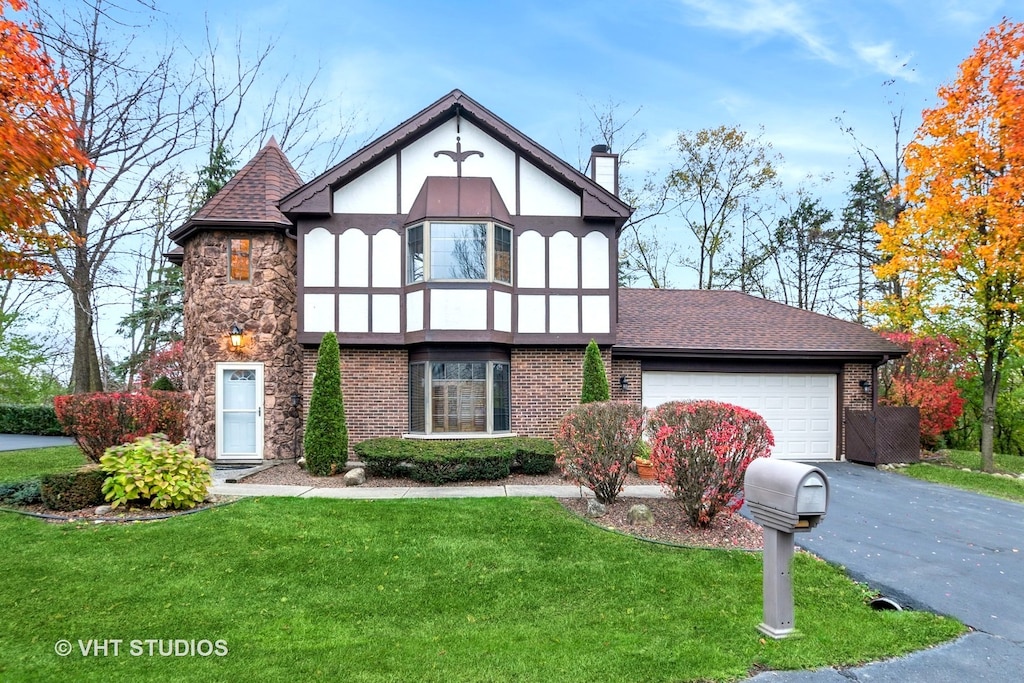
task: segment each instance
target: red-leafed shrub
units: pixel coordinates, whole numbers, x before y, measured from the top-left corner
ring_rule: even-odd
[[[904,332],[885,332],[881,335],[909,350],[906,356],[883,367],[879,375],[882,395],[879,400],[881,405],[912,406],[920,408],[920,442],[924,448],[934,448],[944,433],[952,429],[963,412],[965,403],[956,382],[971,378],[965,358],[956,342],[945,336],[922,336]]]
[[[149,387],[160,378],[166,378],[176,391],[184,389],[184,349],[182,341],[176,341],[169,344],[148,358],[139,368],[139,381],[143,387]]]
[[[173,444],[181,443],[185,439],[184,432],[186,413],[189,401],[189,394],[185,392],[171,391],[148,390],[144,392],[158,401],[156,420],[156,427],[152,432],[164,434],[169,442]]]
[[[77,443],[85,455],[94,462],[98,462],[107,448],[130,442],[141,436],[153,433],[165,433],[172,442],[183,441],[183,429],[186,394],[175,392],[125,392],[62,395],[54,398],[54,408],[64,432],[75,437]]]
[[[934,448],[942,435],[954,427],[958,418],[962,414],[965,403],[953,378],[940,382],[929,379],[910,379],[902,377],[894,377],[888,388],[887,395],[879,400],[880,404],[898,406],[917,406],[920,411],[920,442],[924,448]]]
[[[762,417],[753,412],[733,405],[712,401],[667,402],[649,413],[647,429],[652,449],[651,458],[657,480],[673,495],[691,525],[705,528],[722,509],[737,511],[742,505],[743,475],[750,462],[757,458],[769,456],[775,439]]]
[[[593,490],[598,501],[606,504],[613,502],[621,490],[636,447],[642,436],[643,408],[637,404],[623,401],[606,401],[582,404],[563,416],[555,442],[557,461],[565,474],[574,481]]]

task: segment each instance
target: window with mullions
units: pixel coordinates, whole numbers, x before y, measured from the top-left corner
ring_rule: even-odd
[[[410,364],[409,381],[409,399],[410,431],[414,433],[488,433],[510,431],[510,397],[509,364],[505,362],[483,361],[430,361]]]
[[[511,250],[512,232],[510,228],[489,222],[483,223],[437,222],[432,221],[406,228],[407,256],[407,280],[409,284],[426,280],[461,280],[494,281],[511,284]]]

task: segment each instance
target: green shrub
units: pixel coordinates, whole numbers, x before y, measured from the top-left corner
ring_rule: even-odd
[[[591,340],[586,348],[583,367],[583,383],[580,403],[584,404],[594,402],[608,401],[610,397],[609,387],[602,358],[598,347],[595,341]]]
[[[41,503],[40,480],[35,478],[14,482],[10,482],[0,483],[0,504],[9,505],[29,505]]]
[[[172,381],[166,376],[161,376],[151,384],[150,389],[158,391],[168,391],[172,392],[177,390]]]
[[[551,473],[556,468],[556,458],[554,444],[549,440],[537,438],[515,437],[512,469],[527,475],[543,475]]]
[[[0,433],[53,436],[63,435],[63,430],[52,405],[39,405],[35,406],[19,405],[0,405]]]
[[[70,511],[104,504],[103,485],[107,474],[96,465],[90,465],[76,471],[50,474],[42,476],[40,480],[40,494],[42,503],[51,510]]]
[[[393,438],[380,438],[363,441],[354,446],[355,453],[363,461],[370,476],[385,477],[407,477],[414,480],[438,484],[460,481],[486,481],[507,478],[514,466],[525,473],[536,474],[550,472],[554,465],[554,451],[551,443],[542,439],[508,437],[506,438],[451,440],[424,440]]]
[[[326,476],[333,474],[347,462],[348,438],[341,386],[339,348],[336,335],[330,331],[323,336],[319,349],[309,411],[306,421],[304,439],[304,452],[307,470],[313,475]]]
[[[103,486],[103,493],[114,508],[133,503],[146,504],[155,509],[175,508],[175,509],[191,508],[204,500],[211,481],[210,464],[205,458],[196,458],[193,448],[186,443],[172,444],[160,433],[134,439],[133,443],[108,448],[100,460],[103,470],[109,475]]]

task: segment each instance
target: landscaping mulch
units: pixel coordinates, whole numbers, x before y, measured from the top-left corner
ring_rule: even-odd
[[[167,509],[161,510],[145,507],[120,508],[101,514],[97,512],[98,506],[93,506],[71,511],[58,511],[52,510],[41,504],[5,507],[6,510],[38,517],[48,522],[61,524],[82,522],[91,523],[123,523],[156,521],[203,511],[238,500],[238,496],[210,496],[207,500],[193,508],[184,510]]]

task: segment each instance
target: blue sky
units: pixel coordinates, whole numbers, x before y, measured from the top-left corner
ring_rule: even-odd
[[[673,160],[671,145],[678,131],[734,124],[752,132],[763,125],[766,138],[784,158],[782,178],[792,189],[806,174],[832,173],[843,187],[855,161],[853,144],[834,119],[841,116],[864,142],[885,152],[893,147],[891,112],[905,109],[904,138],[914,133],[921,109],[934,103],[936,87],[952,78],[983,32],[1013,10],[1009,3],[992,0],[645,0],[633,2],[554,0],[416,2],[380,0],[289,2],[285,0],[219,0],[214,11],[206,3],[181,0],[163,6],[169,26],[187,45],[200,42],[205,11],[216,34],[229,44],[240,30],[249,44],[277,38],[276,58],[298,78],[322,66],[321,82],[347,106],[360,109],[363,133],[385,131],[456,87],[571,163],[592,141],[580,141],[579,123],[590,116],[585,103],[623,102],[622,111],[643,107],[632,129],[647,132],[646,144],[631,159],[631,172],[666,170]],[[301,168],[306,178],[323,169]]]

